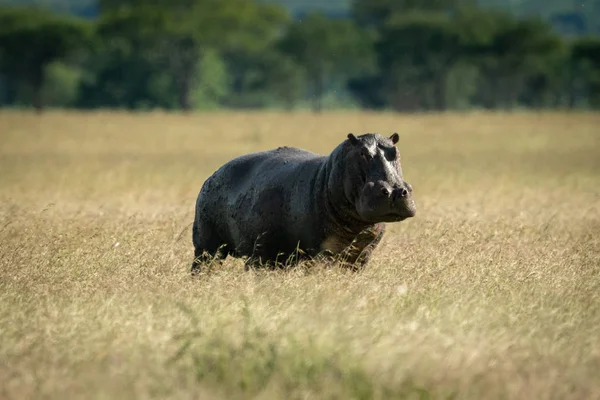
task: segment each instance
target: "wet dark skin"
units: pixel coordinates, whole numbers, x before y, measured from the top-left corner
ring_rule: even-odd
[[[395,133],[389,137],[370,133],[358,136],[351,134],[327,156],[318,155],[301,149],[286,147],[244,155],[229,161],[206,180],[197,198],[192,238],[195,250],[192,272],[197,273],[206,262],[223,259],[228,255],[246,258],[246,267],[288,264],[317,257],[335,258],[354,270],[364,267],[384,234],[384,223],[398,222],[414,216],[416,211],[411,185],[404,181],[397,146],[399,136]]]

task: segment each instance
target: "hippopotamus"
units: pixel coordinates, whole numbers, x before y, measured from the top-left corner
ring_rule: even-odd
[[[224,164],[205,181],[197,197],[192,233],[195,256],[192,266],[192,273],[197,273],[205,262],[224,259],[227,255],[246,259],[246,269],[252,267],[296,264],[305,259],[332,258],[353,269],[363,269],[385,232],[385,223],[399,222],[415,216],[416,210],[411,185],[404,180],[397,145],[400,136],[395,132],[389,138],[372,132],[356,136],[351,132],[329,155],[319,155],[299,148],[285,147],[242,155]]]

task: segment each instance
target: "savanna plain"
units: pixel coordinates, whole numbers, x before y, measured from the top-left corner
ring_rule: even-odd
[[[303,113],[253,112],[222,112],[191,114],[50,111],[41,115],[20,111],[2,111],[0,121],[0,399],[136,398],[261,399],[281,398],[394,399],[400,398],[507,399],[600,399],[600,114],[589,113],[483,113],[412,115],[359,112]],[[222,164],[237,155],[284,145],[301,147],[324,155],[350,133],[397,133],[405,179],[412,184],[418,209],[416,217],[387,227],[387,233],[366,269],[357,274],[332,265],[306,265],[283,271],[244,271],[243,261],[229,258],[194,280],[188,272],[192,258],[191,230],[196,196],[204,180]]]

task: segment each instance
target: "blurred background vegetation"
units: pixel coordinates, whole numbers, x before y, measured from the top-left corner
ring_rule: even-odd
[[[433,110],[544,108],[600,109],[600,0],[263,0],[0,0],[0,107],[10,107],[150,110],[159,108],[168,110],[253,109],[313,109],[352,108],[383,109],[413,112]]]

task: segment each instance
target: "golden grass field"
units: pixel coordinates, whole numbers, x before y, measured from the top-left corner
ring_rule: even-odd
[[[548,113],[409,115],[345,112],[312,115],[307,113],[227,112],[195,115],[51,112],[38,116],[30,112],[2,111],[0,123],[0,399],[139,398],[184,399],[292,398],[383,399],[413,398],[494,399],[600,399],[600,113]],[[389,228],[368,269],[358,274],[321,266],[276,272],[244,271],[242,260],[230,259],[200,280],[189,278],[192,257],[191,230],[196,196],[204,180],[221,164],[243,153],[286,145],[327,153],[349,133],[377,132],[388,135],[398,131],[405,178],[413,185],[418,216]]]

